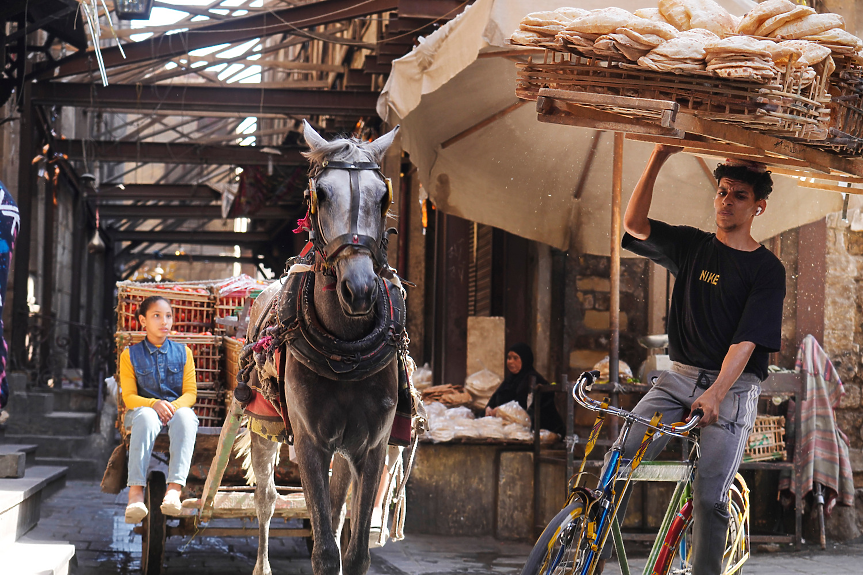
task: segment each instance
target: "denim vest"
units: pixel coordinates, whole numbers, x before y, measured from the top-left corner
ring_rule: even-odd
[[[140,343],[129,347],[131,363],[134,369],[137,383],[138,394],[142,397],[160,399],[171,401],[178,399],[182,394],[184,370],[187,358],[186,346],[168,340],[159,348],[152,344],[146,338]]]

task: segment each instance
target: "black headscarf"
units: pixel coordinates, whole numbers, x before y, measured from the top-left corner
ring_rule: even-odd
[[[508,352],[515,352],[520,358],[522,362],[521,370],[517,373],[512,373],[507,368],[505,378],[488,402],[487,407],[494,408],[514,400],[518,401],[522,408],[526,409],[533,421],[533,409],[528,409],[528,400],[532,375],[538,385],[547,385],[548,381],[534,369],[534,357],[531,347],[525,343],[517,343],[510,347]],[[542,399],[541,410],[541,428],[549,429],[561,435],[565,434],[565,427],[554,403],[554,394],[546,393],[541,395]]]

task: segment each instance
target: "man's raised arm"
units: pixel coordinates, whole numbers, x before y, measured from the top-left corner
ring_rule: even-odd
[[[667,159],[672,155],[682,150],[682,147],[657,144],[634,190],[626,209],[623,222],[625,231],[637,239],[646,240],[650,235],[651,229],[648,215],[652,199],[655,184],[659,171]]]

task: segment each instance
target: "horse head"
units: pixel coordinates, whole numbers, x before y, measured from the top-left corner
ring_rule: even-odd
[[[339,138],[329,141],[320,136],[309,123],[304,121],[304,138],[311,150],[303,154],[311,163],[308,197],[312,242],[328,269],[334,272],[336,279],[336,289],[343,312],[349,316],[363,316],[373,311],[377,296],[377,276],[386,264],[385,252],[386,216],[393,197],[391,185],[380,170],[380,163],[398,131],[398,126],[370,143],[353,138]]]

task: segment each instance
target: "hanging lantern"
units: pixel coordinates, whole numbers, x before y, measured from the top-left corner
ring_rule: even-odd
[[[115,0],[115,12],[119,20],[149,20],[153,2],[153,0]]]

